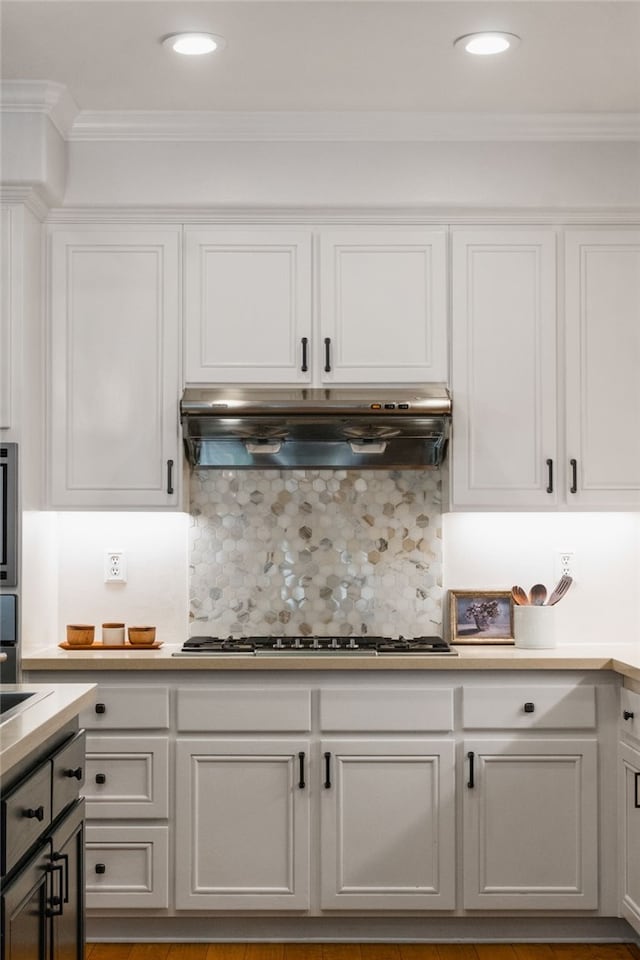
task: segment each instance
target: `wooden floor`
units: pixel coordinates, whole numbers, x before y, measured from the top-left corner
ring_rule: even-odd
[[[640,960],[640,948],[632,944],[589,945],[585,944],[404,944],[397,944],[245,943],[208,944],[204,943],[110,943],[87,944],[86,960]]]

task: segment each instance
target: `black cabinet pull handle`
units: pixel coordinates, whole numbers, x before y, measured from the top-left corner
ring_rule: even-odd
[[[23,814],[25,818],[32,819],[36,819],[41,822],[44,820],[44,808],[42,805],[37,808],[28,808],[24,810]]]
[[[74,769],[69,769],[65,772],[65,776],[69,778],[76,778],[79,782],[82,778],[82,767],[78,767]]]
[[[308,372],[308,337],[301,337],[302,351],[302,355],[301,372]]]
[[[64,903],[69,903],[69,855],[61,853],[56,851],[57,852],[52,853],[51,859],[55,862],[62,860],[64,863],[60,866],[64,866],[62,874],[64,881]]]
[[[623,716],[624,720],[628,720],[633,719],[635,715],[633,711],[624,710],[623,712]]]
[[[634,773],[634,804],[635,808],[640,808],[640,771]]]
[[[63,877],[63,864],[57,864],[49,865],[47,868],[52,878],[52,890],[54,873],[59,875],[59,887],[60,895],[51,895],[48,899],[49,905],[45,911],[47,917],[61,916],[63,913],[63,899],[62,895]]]
[[[535,704],[532,702],[526,702],[524,705],[524,712],[527,713],[534,713],[535,709]]]
[[[100,772],[95,775],[95,780],[96,784],[105,784],[106,782],[106,776],[105,774]]]
[[[325,774],[324,789],[330,789],[332,785],[331,780],[331,753],[328,751],[324,753],[325,767]]]
[[[474,763],[475,755],[473,751],[470,751],[466,754],[469,761],[469,779],[467,783],[467,787],[472,790],[475,786],[474,771]]]
[[[548,481],[546,491],[549,494],[553,493],[553,459],[547,459],[546,462],[548,473]]]
[[[325,337],[324,341],[325,351],[325,361],[324,372],[331,372],[331,340],[329,337]]]
[[[103,863],[96,863],[95,866],[95,873],[101,875],[106,873],[106,865]]]
[[[174,492],[173,481],[173,471],[174,461],[170,458],[167,462],[167,494],[171,496]]]
[[[570,493],[574,494],[577,493],[577,459],[570,459],[571,475],[571,480]]]
[[[98,714],[105,714],[106,712],[106,705],[103,703],[96,703],[95,706],[95,713]]]
[[[306,785],[305,780],[305,752],[301,750],[298,754],[299,764],[299,781],[298,785],[299,789],[304,789]]]

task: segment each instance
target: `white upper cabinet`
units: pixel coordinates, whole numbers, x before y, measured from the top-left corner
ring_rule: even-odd
[[[242,230],[224,226],[215,229],[185,228],[185,378],[188,383],[224,382],[313,384],[447,381],[446,232],[384,227],[311,231],[254,227]]]
[[[371,228],[365,229],[323,231],[320,235],[320,306],[321,360],[320,379],[324,382],[348,383],[361,382],[404,382],[447,381],[447,316],[446,233],[442,231],[407,229]]]
[[[179,460],[178,408],[180,384],[179,371],[179,227],[131,228],[87,225],[66,229],[52,228],[50,247],[50,359],[49,482],[51,507],[174,507],[178,504]]]
[[[291,230],[221,229],[185,229],[185,378],[187,382],[310,382],[311,290],[311,232]]]
[[[452,507],[538,507],[556,504],[556,308],[555,235],[550,229],[491,228],[454,230],[452,261],[452,392],[453,398]]]
[[[567,230],[565,245],[566,273],[566,380],[568,504],[575,507],[615,507],[637,510],[640,506],[640,229],[594,230]]]

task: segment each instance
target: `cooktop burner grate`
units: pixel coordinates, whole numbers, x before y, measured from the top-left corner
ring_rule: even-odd
[[[268,636],[245,638],[219,638],[207,636],[195,636],[186,640],[181,650],[173,655],[240,655],[267,656],[304,654],[309,655],[405,655],[458,655],[443,638],[435,636],[425,636],[413,638],[368,637],[295,636],[291,637]]]

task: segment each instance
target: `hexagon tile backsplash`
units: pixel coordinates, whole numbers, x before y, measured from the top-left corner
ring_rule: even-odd
[[[439,635],[442,631],[442,596],[441,476],[439,471],[254,471],[194,470],[190,490],[190,635],[228,636],[364,634],[394,636]]]

